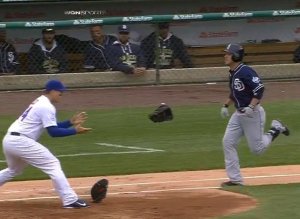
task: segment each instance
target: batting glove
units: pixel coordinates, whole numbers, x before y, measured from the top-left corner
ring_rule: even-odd
[[[253,105],[249,105],[249,106],[242,109],[241,111],[245,116],[249,117],[253,117],[254,110],[254,106]]]
[[[229,116],[229,114],[228,107],[224,106],[221,108],[221,112],[220,113],[222,118],[230,117]]]

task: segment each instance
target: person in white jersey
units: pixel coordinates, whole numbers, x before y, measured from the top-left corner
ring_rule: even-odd
[[[6,158],[7,168],[0,171],[0,186],[23,172],[24,168],[28,165],[31,165],[41,170],[51,178],[55,189],[62,201],[63,208],[84,208],[89,207],[86,201],[80,199],[71,187],[61,167],[59,160],[44,146],[38,142],[38,140],[45,128],[51,137],[61,137],[89,132],[90,128],[86,128],[81,125],[87,120],[87,113],[82,112],[75,115],[69,120],[61,122],[57,122],[56,117],[56,109],[54,103],[60,102],[63,93],[66,89],[62,82],[55,80],[51,80],[46,83],[44,94],[34,100],[15,122],[11,125],[3,139],[3,151]]]

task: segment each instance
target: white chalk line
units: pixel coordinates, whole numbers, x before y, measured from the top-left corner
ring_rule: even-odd
[[[95,143],[95,144],[103,146],[110,147],[122,148],[131,149],[144,151],[159,152],[164,152],[164,150],[149,148],[138,147],[132,146],[128,146],[116,144],[104,143]]]
[[[149,148],[136,147],[132,146],[127,146],[115,144],[105,143],[94,143],[97,145],[109,147],[122,148],[128,149],[132,149],[131,151],[107,152],[101,152],[85,153],[69,154],[57,155],[56,157],[60,158],[63,157],[74,157],[85,156],[104,155],[126,154],[130,154],[147,153],[160,152],[164,152],[164,150]],[[0,160],[0,163],[6,163],[6,160]]]
[[[228,178],[224,177],[220,177],[222,178],[212,178],[204,179],[184,180],[177,180],[163,181],[145,182],[131,183],[115,184],[111,184],[110,187],[126,187],[144,185],[166,184],[175,183],[181,183],[196,182],[200,182],[215,181],[228,180]],[[270,178],[289,177],[300,176],[300,172],[295,174],[283,174],[267,175],[249,176],[245,176],[244,179],[253,179]],[[31,189],[27,190],[6,190],[0,193],[5,194],[13,193],[17,193],[32,192],[32,191],[36,192],[41,191],[45,191],[45,189]],[[77,190],[82,189],[89,189],[92,187],[90,186],[83,186],[79,187],[72,187],[72,188]],[[54,191],[54,189],[49,189],[50,191]]]
[[[218,189],[221,187],[217,186],[219,187],[190,187],[182,188],[170,189],[152,190],[134,191],[120,192],[108,193],[108,195],[121,195],[130,194],[149,193],[155,193],[173,191],[180,191],[195,190],[199,190],[214,189]],[[24,198],[6,199],[0,200],[0,202],[4,202],[9,201],[9,202],[18,201],[37,200],[50,199],[58,199],[58,196],[46,196],[42,197],[38,197]],[[90,195],[78,195],[81,197],[90,197]]]

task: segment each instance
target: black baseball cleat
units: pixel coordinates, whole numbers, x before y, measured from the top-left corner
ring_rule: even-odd
[[[91,207],[86,203],[87,202],[81,199],[78,199],[78,200],[71,204],[63,206],[63,208],[69,209],[73,209],[86,208]]]
[[[273,127],[271,128],[270,129],[267,133],[271,135],[272,136],[272,140],[273,142],[275,138],[276,139],[280,133],[280,130],[277,129]]]
[[[289,131],[288,127],[279,120],[272,120],[271,127],[276,129],[280,131],[280,133],[284,134],[284,135],[288,136],[290,135],[290,131]]]
[[[221,187],[232,186],[243,186],[243,184],[239,182],[227,181],[222,183],[221,182]]]

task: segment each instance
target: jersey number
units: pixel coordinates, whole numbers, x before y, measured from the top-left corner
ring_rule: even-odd
[[[29,112],[32,108],[33,107],[30,107],[26,109],[21,116],[22,117],[21,121],[23,121],[27,116]]]

